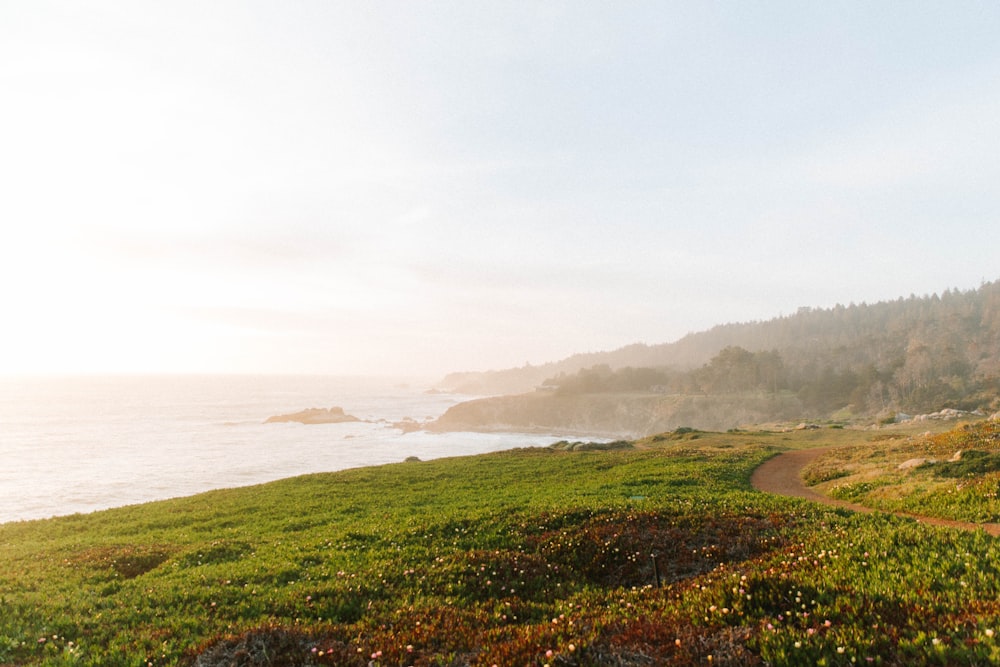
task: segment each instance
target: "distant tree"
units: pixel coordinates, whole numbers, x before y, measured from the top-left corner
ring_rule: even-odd
[[[775,394],[784,387],[785,382],[784,375],[784,363],[777,349],[765,352],[758,352],[755,356],[756,371],[758,383],[758,387]]]

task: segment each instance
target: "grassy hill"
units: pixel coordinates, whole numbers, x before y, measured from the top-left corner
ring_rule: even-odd
[[[831,497],[857,502],[887,511],[900,511],[955,520],[982,522],[1000,522],[1000,421],[991,420],[972,424],[931,437],[909,438],[889,434],[878,447],[860,446],[837,449],[826,454],[803,471],[805,479]]]
[[[937,528],[885,515],[857,515],[755,492],[747,481],[754,467],[780,449],[836,444],[883,448],[872,432],[823,429],[788,433],[669,433],[638,442],[634,448],[592,452],[585,446],[519,450],[481,456],[357,469],[64,518],[0,525],[0,664],[95,665],[632,665],[674,664],[996,664],[1000,655],[1000,543],[984,534]]]

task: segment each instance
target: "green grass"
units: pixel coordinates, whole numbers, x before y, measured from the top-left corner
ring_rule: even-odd
[[[632,449],[597,451],[518,450],[482,456],[364,468],[59,519],[0,525],[0,664],[97,665],[191,665],[254,664],[405,665],[628,665],[711,664],[988,664],[1000,659],[992,631],[1000,631],[1000,548],[992,537],[929,527],[884,515],[859,516],[751,491],[751,470],[779,449],[858,440],[858,432],[826,430],[800,433],[684,433],[646,439]]]

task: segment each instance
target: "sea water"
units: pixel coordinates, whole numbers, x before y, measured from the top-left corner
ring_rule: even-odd
[[[302,474],[397,462],[413,456],[423,460],[529,446],[544,446],[561,439],[556,435],[403,432],[392,423],[408,418],[420,421],[439,416],[450,406],[469,397],[428,392],[426,384],[381,379],[308,376],[102,376],[96,377],[36,377],[0,378],[0,522],[64,515],[193,494],[211,489],[249,485]],[[336,424],[264,423],[271,416],[296,412],[308,407],[336,407],[364,421]]]

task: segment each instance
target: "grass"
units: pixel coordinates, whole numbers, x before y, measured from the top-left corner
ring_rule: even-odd
[[[863,444],[832,451],[817,460],[804,471],[805,479],[819,490],[832,496],[888,511],[900,511],[948,519],[976,522],[999,522],[1000,517],[1000,424],[994,420],[962,425],[947,432],[932,434],[890,434]]]
[[[781,449],[867,441],[870,435],[847,429],[788,433],[676,433],[645,439],[630,449],[526,449],[466,458],[396,464],[320,475],[71,517],[0,525],[0,664],[91,665],[447,665],[862,664],[989,664],[1000,661],[1000,547],[988,535],[933,528],[885,515],[858,515],[752,491],[748,476],[758,464]],[[894,447],[888,440],[868,448]]]

